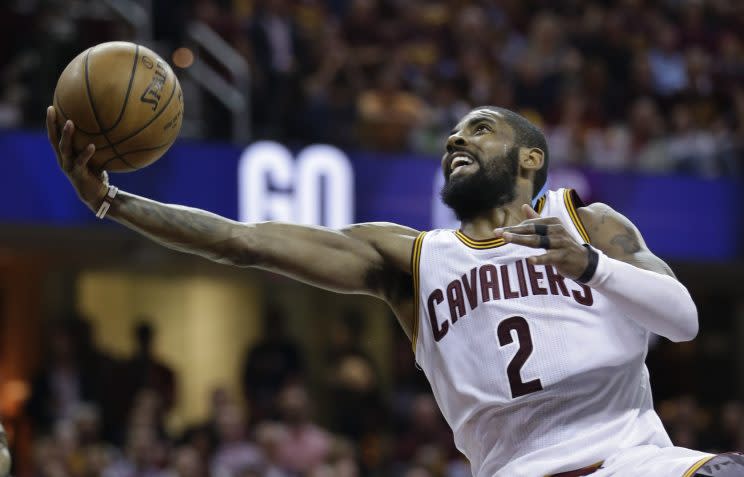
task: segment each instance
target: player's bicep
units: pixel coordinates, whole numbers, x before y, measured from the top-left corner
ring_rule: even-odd
[[[609,257],[631,264],[639,268],[675,277],[674,273],[668,265],[649,250],[638,228],[627,218],[607,205],[600,203],[595,203],[577,210],[588,231],[592,245],[601,250]]]
[[[249,244],[246,248],[250,258],[243,264],[279,273],[318,287],[342,293],[361,293],[384,297],[384,290],[382,285],[385,281],[382,275],[397,270],[402,263],[396,263],[396,251],[404,252],[405,244],[397,239],[398,234],[388,229],[362,225],[340,230],[275,222],[267,222],[245,226],[251,228]]]

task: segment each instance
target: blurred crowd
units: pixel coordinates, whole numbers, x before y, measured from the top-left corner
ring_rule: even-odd
[[[451,127],[471,106],[493,104],[517,110],[545,128],[554,163],[605,169],[724,176],[741,174],[744,146],[744,8],[739,0],[509,0],[491,1],[467,0],[153,0],[155,40],[171,51],[183,43],[184,24],[195,19],[208,24],[245,56],[252,68],[253,136],[298,143],[323,141],[353,148],[438,154]],[[3,17],[9,32],[23,28],[37,32],[29,43],[24,35],[0,47],[0,57],[9,62],[0,84],[0,125],[37,125],[59,71],[83,46],[127,35],[121,27],[71,20],[69,4],[85,4],[80,0],[25,2],[40,5],[34,14]],[[223,138],[229,129],[224,109],[205,107],[209,135]]]
[[[153,353],[156,331],[144,321],[134,329],[135,352],[127,359],[116,359],[96,348],[89,323],[77,316],[61,321],[50,328],[46,356],[33,382],[25,414],[33,430],[29,451],[25,459],[18,452],[16,476],[26,477],[470,477],[467,463],[454,447],[452,435],[436,405],[422,372],[415,366],[410,346],[402,333],[396,333],[390,370],[391,380],[386,386],[364,342],[364,319],[353,311],[337,319],[328,328],[328,341],[323,347],[322,369],[310,372],[304,345],[292,338],[280,309],[272,308],[264,316],[263,336],[247,350],[240,378],[242,393],[232,396],[226,387],[217,387],[209,395],[208,416],[203,422],[192,422],[174,431],[167,420],[178,400],[177,375]],[[717,386],[700,380],[701,375],[720,382],[707,355],[709,349],[724,350],[720,343],[710,349],[693,342],[683,345],[659,344],[649,360],[660,415],[675,444],[713,452],[744,448],[744,403],[725,397],[715,405],[701,405],[695,397],[708,398],[695,383],[712,390]]]
[[[266,313],[263,337],[247,351],[240,379],[242,394],[233,396],[223,387],[215,388],[209,398],[207,419],[174,431],[168,427],[168,417],[178,399],[176,374],[152,352],[156,331],[143,321],[134,331],[135,353],[127,359],[115,358],[94,346],[89,322],[76,315],[56,323],[50,328],[44,361],[34,380],[24,413],[32,431],[30,449],[25,460],[18,451],[16,475],[23,477],[329,477],[397,476],[404,477],[469,477],[466,463],[454,447],[451,435],[420,372],[414,365],[408,342],[402,337],[397,341],[393,393],[384,393],[378,369],[362,344],[362,318],[353,311],[331,326],[322,372],[312,380],[303,348],[285,332],[284,316],[275,308]]]

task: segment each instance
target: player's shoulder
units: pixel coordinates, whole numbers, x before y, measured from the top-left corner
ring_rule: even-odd
[[[606,203],[600,202],[593,202],[593,203],[579,207],[576,210],[583,223],[590,225],[613,227],[620,225],[625,226],[633,225],[629,219]]]
[[[390,222],[364,222],[350,225],[341,230],[350,235],[368,236],[367,235],[379,236],[392,235],[407,236],[415,238],[420,234],[420,231],[410,227]]]
[[[616,215],[621,215],[606,203],[598,202],[586,203],[575,189],[562,187],[560,188],[546,190],[535,205],[536,211],[541,208],[542,203],[558,203],[562,207],[569,207],[575,210],[582,222],[587,223],[593,222],[597,220],[601,221]]]
[[[619,213],[608,204],[601,202],[594,202],[589,204],[578,207],[576,209],[582,220],[594,220],[609,217]]]

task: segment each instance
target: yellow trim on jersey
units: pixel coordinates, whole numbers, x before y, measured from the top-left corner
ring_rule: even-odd
[[[484,240],[478,240],[470,238],[459,230],[456,230],[455,233],[456,237],[467,246],[471,248],[478,249],[486,249],[498,247],[506,244],[503,238],[496,238]]]
[[[604,461],[600,461],[596,463],[580,469],[577,469],[573,471],[568,471],[570,472],[583,471],[592,470],[592,472],[599,470],[604,463]],[[552,477],[555,475],[559,475],[564,473],[566,472],[560,472],[562,473],[556,474],[547,475],[544,477]]]
[[[537,202],[534,210],[539,214],[541,213],[544,206],[546,202],[546,195],[543,195]]]
[[[564,189],[564,200],[568,213],[572,220],[575,226],[585,243],[590,243],[590,239],[576,210],[571,193],[573,189]]]
[[[715,457],[715,455],[703,458],[696,463],[685,472],[682,477],[691,477],[706,463],[710,460]]]
[[[415,239],[411,256],[411,270],[413,281],[414,294],[413,305],[413,324],[411,341],[414,355],[416,354],[416,345],[419,326],[420,282],[419,276],[420,268],[420,258],[422,249],[423,239],[427,232],[421,232]]]

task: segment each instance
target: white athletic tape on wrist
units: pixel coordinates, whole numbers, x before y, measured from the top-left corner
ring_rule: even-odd
[[[107,193],[102,202],[96,214],[96,218],[103,219],[110,208],[111,202],[116,196],[118,192],[118,188],[109,184]]]

